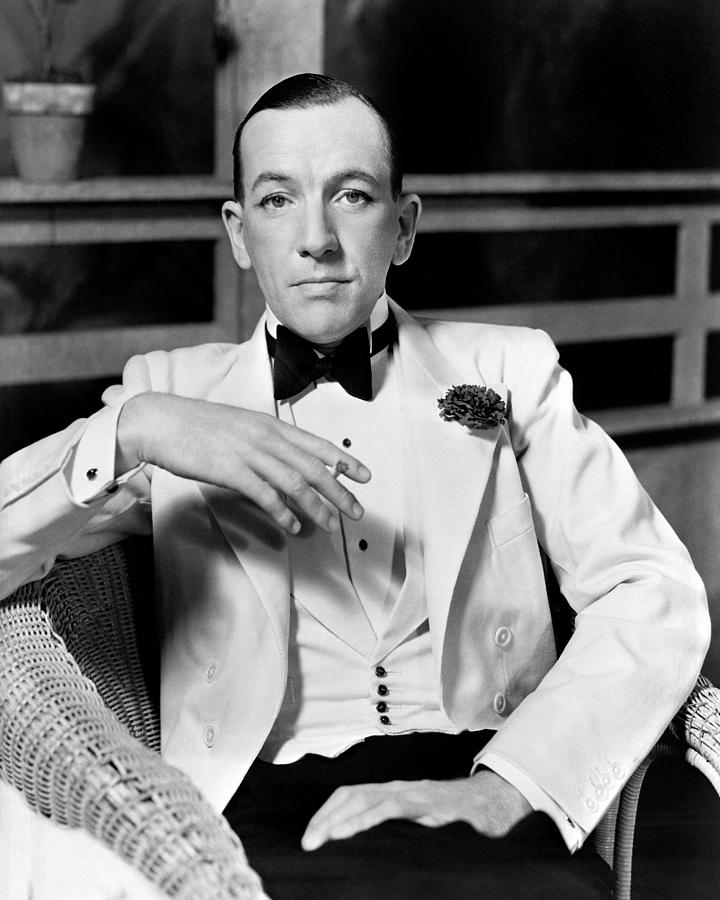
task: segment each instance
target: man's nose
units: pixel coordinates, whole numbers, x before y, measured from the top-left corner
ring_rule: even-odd
[[[339,243],[332,218],[323,205],[317,204],[307,205],[300,223],[297,244],[298,253],[302,256],[320,257],[327,253],[331,253],[338,249]]]

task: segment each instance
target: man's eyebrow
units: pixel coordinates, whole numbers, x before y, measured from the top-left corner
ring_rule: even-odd
[[[341,181],[357,179],[362,180],[379,188],[380,185],[377,179],[367,171],[359,169],[349,169],[338,173],[334,180]]]
[[[270,171],[266,171],[260,173],[255,179],[250,190],[254,190],[259,186],[265,183],[270,182],[285,184],[289,183],[293,180],[287,175]]]

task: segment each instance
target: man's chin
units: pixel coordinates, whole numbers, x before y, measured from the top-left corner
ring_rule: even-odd
[[[295,332],[310,342],[319,346],[326,346],[331,347],[338,344],[344,338],[362,324],[362,322],[350,321],[340,321],[334,315],[331,321],[324,317],[309,316],[295,324],[287,325]]]
[[[307,303],[299,313],[283,324],[307,340],[319,345],[336,344],[366,321],[373,307],[362,315],[347,315],[350,306],[349,301],[343,298],[339,301],[334,295],[324,297],[316,297]]]

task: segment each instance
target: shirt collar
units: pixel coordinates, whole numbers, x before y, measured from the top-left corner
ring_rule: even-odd
[[[389,314],[389,310],[387,293],[383,292],[374,306],[367,324],[371,333],[384,324],[387,319]],[[277,338],[277,326],[282,323],[266,303],[266,324],[267,330],[273,338]]]

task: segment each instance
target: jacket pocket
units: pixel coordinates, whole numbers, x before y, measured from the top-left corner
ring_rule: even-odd
[[[495,587],[493,595],[495,600],[493,625],[497,659],[502,666],[505,684],[502,715],[507,715],[535,688],[555,661],[556,655],[544,576],[533,521],[530,499],[526,493],[521,502],[509,510],[489,520],[487,526],[493,548],[491,566]]]

